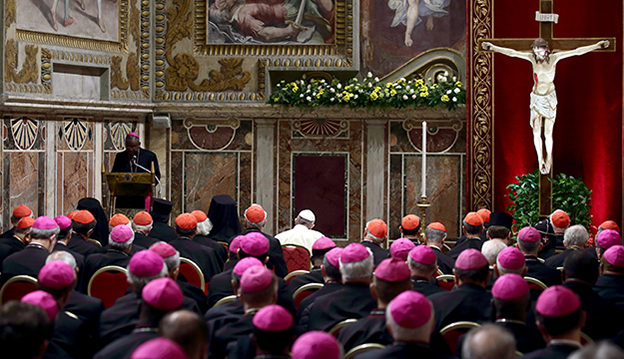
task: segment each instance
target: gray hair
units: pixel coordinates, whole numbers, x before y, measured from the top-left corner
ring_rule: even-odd
[[[432,228],[425,228],[425,232],[424,233],[426,242],[428,243],[441,244],[443,239],[447,236],[447,233],[441,230],[436,229]]]
[[[587,229],[581,225],[573,225],[565,230],[563,243],[566,248],[570,247],[574,245],[581,247],[585,247],[588,240],[589,236]]]
[[[208,236],[212,229],[213,229],[213,225],[209,218],[205,220],[197,223],[197,234],[200,235],[204,236]]]
[[[75,270],[77,266],[76,260],[74,256],[70,253],[65,251],[53,251],[46,259],[45,264],[47,264],[52,261],[56,260],[60,260],[66,263]]]
[[[399,341],[406,342],[412,342],[416,340],[421,341],[429,341],[431,336],[432,328],[430,324],[431,321],[435,321],[434,308],[430,301],[429,301],[431,308],[431,316],[428,322],[421,326],[416,328],[405,328],[400,326],[394,319],[391,314],[391,307],[393,303],[391,302],[387,305],[386,312],[386,321],[391,328],[393,337],[395,342]]]
[[[369,253],[369,257],[360,261],[356,262],[344,263],[341,261],[339,262],[340,270],[342,276],[343,282],[350,282],[348,281],[367,279],[371,278],[373,272],[374,262],[374,256],[370,249],[366,248]]]
[[[419,272],[422,273],[432,273],[436,271],[437,263],[437,256],[434,263],[430,265],[425,264],[418,262],[413,259],[408,255],[407,261],[409,268],[413,271]]]
[[[165,277],[168,272],[168,268],[164,263],[161,270],[157,275],[145,277],[138,276],[134,274],[130,271],[130,265],[127,266],[127,274],[128,280],[131,286],[136,289],[140,293],[144,286],[152,280]]]
[[[137,225],[136,223],[132,222],[132,227],[134,231],[144,232],[146,233],[150,231],[152,229],[153,225],[153,220],[152,223],[148,225]]]
[[[60,229],[57,225],[55,228],[49,229],[43,229],[33,228],[31,227],[30,231],[30,235],[32,239],[48,239],[53,236],[59,234],[60,230]]]
[[[513,274],[517,274],[522,276],[524,270],[526,266],[527,265],[522,266],[521,268],[517,269],[514,270],[503,267],[500,263],[498,257],[496,259],[497,268],[500,276],[504,276],[503,275],[512,273]]]
[[[112,239],[110,233],[109,235],[109,239],[108,243],[110,248],[118,250],[123,251],[127,250],[130,247],[134,240],[135,236],[134,232],[132,232],[132,236],[131,237],[128,241],[124,242],[116,242]]]
[[[306,219],[299,216],[296,217],[297,224],[302,225],[310,229],[314,224],[314,222]]]
[[[256,223],[254,223],[250,222],[246,217],[245,219],[246,225],[249,229],[249,227],[260,229],[266,224],[267,220],[266,216],[265,219],[263,221]]]
[[[516,341],[512,333],[507,329],[499,325],[488,323],[480,327],[471,329],[466,336],[462,350],[461,357],[464,359],[516,359]]]
[[[368,228],[369,225],[372,220],[366,223],[366,230],[365,239],[373,239],[378,241],[382,241],[386,238],[384,237],[380,238],[375,236],[372,234],[370,232]]]
[[[489,240],[483,243],[481,250],[482,254],[486,257],[490,266],[497,262],[497,257],[499,253],[507,247],[507,245],[501,241],[497,239],[492,239],[494,240]]]
[[[568,357],[570,359],[591,359],[595,358],[608,359],[618,359],[624,357],[624,351],[618,346],[612,343],[607,340],[602,340],[602,341],[584,346],[581,350],[577,350]]]
[[[539,240],[535,242],[530,242],[524,241],[520,239],[517,239],[518,248],[523,252],[525,252],[528,254],[534,254],[538,252],[541,241],[542,240]]]

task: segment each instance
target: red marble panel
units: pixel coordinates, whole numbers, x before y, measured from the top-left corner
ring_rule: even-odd
[[[33,210],[35,216],[39,215],[38,210],[38,190],[39,168],[38,164],[39,158],[39,153],[35,152],[9,152],[7,157],[9,161],[10,171],[5,175],[9,176],[9,209],[15,208],[17,205],[24,204]]]
[[[57,179],[57,213],[68,213],[76,208],[79,199],[93,195],[93,176],[94,172],[93,165],[93,154],[89,152],[64,152],[57,154],[58,163],[57,172],[59,177]]]

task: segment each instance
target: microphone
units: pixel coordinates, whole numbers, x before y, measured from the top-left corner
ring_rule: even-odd
[[[135,163],[137,159],[137,156],[135,155],[133,155],[131,159],[132,162]]]

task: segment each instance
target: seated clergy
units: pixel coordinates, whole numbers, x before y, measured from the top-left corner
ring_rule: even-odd
[[[327,237],[322,237],[316,240],[312,246],[312,255],[310,259],[313,266],[309,273],[304,274],[297,276],[291,280],[288,286],[290,293],[292,294],[300,287],[306,284],[313,283],[323,283],[324,280],[321,268],[326,253],[330,251],[331,249],[336,247],[336,243]]]
[[[411,273],[411,278],[413,285],[413,290],[421,293],[426,296],[427,296],[437,293],[445,292],[445,290],[436,285],[432,284],[432,280],[438,268],[436,254],[434,253],[434,249],[425,245],[419,245],[410,252],[407,262]]]

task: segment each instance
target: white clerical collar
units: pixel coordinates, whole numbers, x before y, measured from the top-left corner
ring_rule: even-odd
[[[441,251],[441,247],[438,246],[433,244],[430,244],[427,246],[432,247],[433,247]]]

